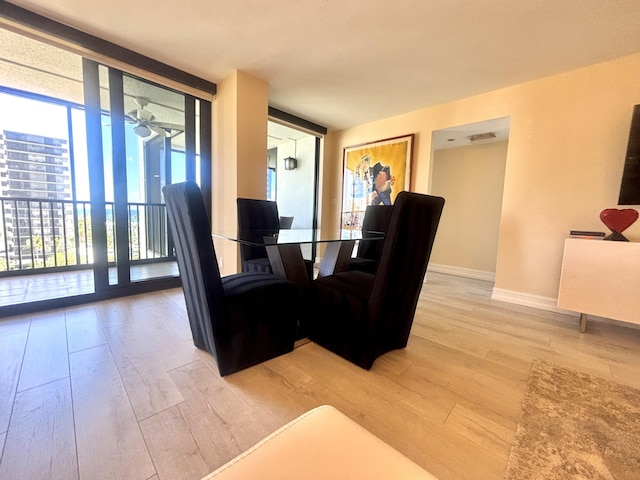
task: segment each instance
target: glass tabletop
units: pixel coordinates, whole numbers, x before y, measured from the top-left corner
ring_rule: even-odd
[[[332,231],[322,231],[319,229],[282,229],[277,232],[271,230],[267,231],[249,230],[220,230],[211,232],[213,237],[225,239],[252,246],[262,246],[278,244],[305,244],[338,242],[346,240],[359,240],[363,239],[375,241],[384,239],[384,232],[343,229],[339,229]]]

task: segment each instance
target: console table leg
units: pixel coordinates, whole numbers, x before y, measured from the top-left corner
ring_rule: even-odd
[[[587,318],[587,314],[585,313],[581,313],[580,316],[580,331],[581,333],[585,333],[586,329]]]

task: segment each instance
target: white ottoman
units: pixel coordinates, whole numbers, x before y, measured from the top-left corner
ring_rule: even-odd
[[[342,479],[349,480],[403,479],[438,480],[412,461],[331,406],[320,406],[302,415],[276,431],[237,457],[207,476],[203,480],[255,479],[266,480],[330,480]]]

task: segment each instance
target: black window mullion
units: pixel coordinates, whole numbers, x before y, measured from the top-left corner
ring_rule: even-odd
[[[129,236],[127,194],[126,152],[123,83],[122,72],[109,67],[109,85],[112,145],[115,229],[116,261],[118,284],[122,285],[130,283]]]
[[[200,124],[199,133],[200,131],[200,149],[199,153],[200,159],[200,181],[201,189],[204,199],[206,208],[209,218],[211,218],[211,197],[212,192],[211,188],[212,182],[212,103],[204,100],[199,100]]]
[[[195,101],[195,97],[189,95],[185,95],[185,112],[184,116],[185,124],[185,158],[186,180],[191,181],[196,181],[196,146]]]
[[[312,225],[313,229],[318,229],[318,214],[319,192],[320,184],[319,186],[320,168],[320,158],[321,140],[318,136],[315,139],[315,150],[314,155],[315,159],[314,174],[314,187],[313,210],[313,216]],[[312,244],[312,260],[315,261],[317,250],[317,245],[314,241]]]
[[[96,292],[106,289],[109,283],[108,276],[108,269],[105,188],[100,100],[99,70],[96,62],[83,58],[83,71],[87,145],[89,169],[91,232],[94,268],[94,285]]]

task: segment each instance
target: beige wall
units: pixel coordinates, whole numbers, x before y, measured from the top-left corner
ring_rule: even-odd
[[[485,272],[491,279],[491,274],[495,272],[506,160],[508,141],[495,142],[434,151],[433,161],[431,194],[444,197],[446,201],[432,253],[430,263],[434,265],[453,267],[463,270],[470,270],[466,274],[479,276]]]
[[[212,228],[236,231],[237,225],[236,197],[254,198],[266,198],[267,123],[268,119],[268,84],[264,81],[240,71],[236,71],[219,83],[213,107],[213,135]],[[216,253],[223,275],[239,272],[239,256],[237,244],[224,240],[215,240]]]
[[[337,132],[328,135],[323,175],[323,223],[338,225],[342,152],[344,146],[411,133],[416,133],[412,179],[412,190],[429,194],[431,177],[431,134],[433,130],[507,116],[511,118],[495,282],[496,289],[552,299],[557,296],[564,238],[570,229],[606,230],[599,219],[599,211],[616,206],[633,105],[640,103],[640,54],[630,56],[530,82]],[[631,239],[640,240],[640,221],[626,232]]]

